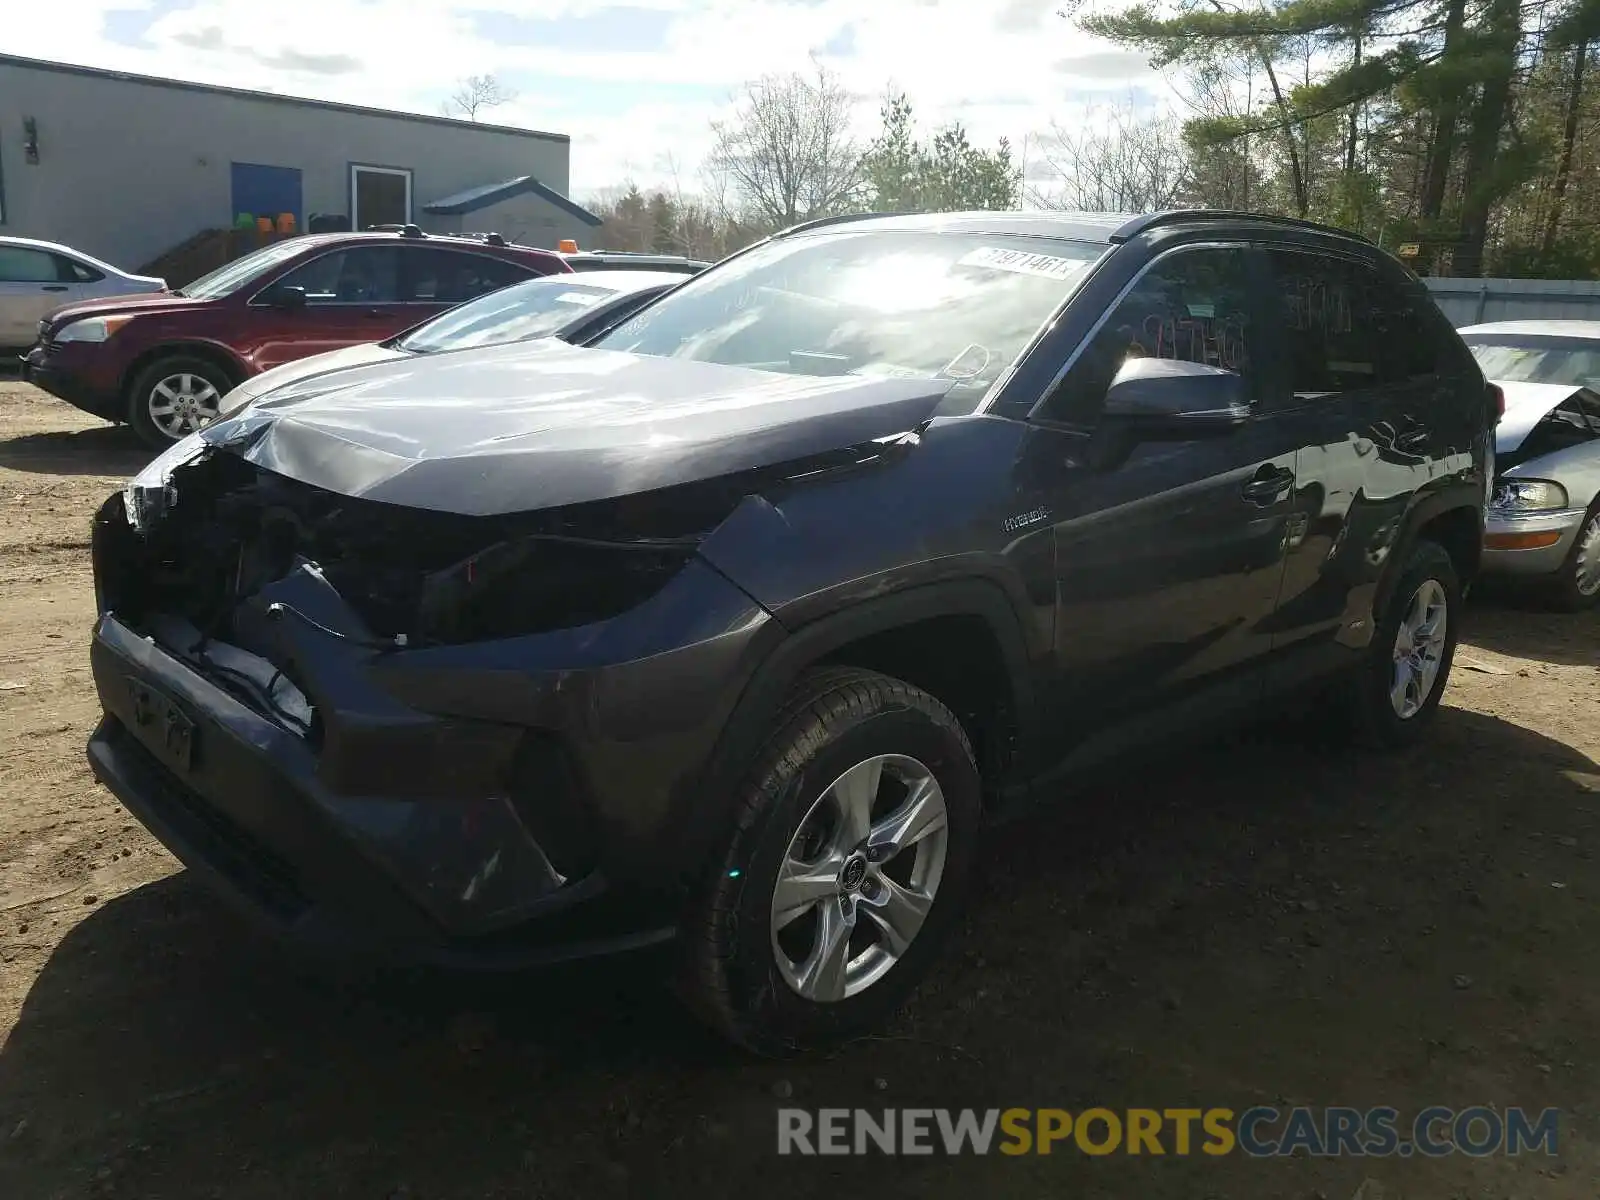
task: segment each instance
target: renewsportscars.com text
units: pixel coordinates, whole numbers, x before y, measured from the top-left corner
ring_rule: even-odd
[[[777,1148],[780,1155],[934,1155],[1046,1155],[1056,1152],[1103,1155],[1309,1156],[1420,1157],[1556,1154],[1560,1111],[1478,1106],[1459,1109],[1437,1106],[1422,1109],[1406,1122],[1396,1108],[1296,1107],[1286,1111],[1271,1107],[1131,1109],[1087,1108],[1076,1112],[1057,1108],[959,1109],[912,1108],[875,1110],[780,1108],[777,1112]]]

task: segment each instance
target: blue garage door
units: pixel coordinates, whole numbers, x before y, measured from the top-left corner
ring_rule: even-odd
[[[232,217],[244,213],[276,220],[279,214],[287,212],[294,214],[297,232],[304,232],[301,173],[299,169],[267,165],[233,162],[232,167]]]

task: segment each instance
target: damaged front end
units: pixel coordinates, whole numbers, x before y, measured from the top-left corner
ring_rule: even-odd
[[[678,885],[658,852],[684,804],[684,783],[711,747],[770,617],[696,554],[704,540],[739,507],[795,478],[856,468],[886,453],[877,443],[641,494],[510,515],[474,515],[413,508],[339,494],[269,470],[197,439],[172,448],[100,509],[93,537],[98,608],[94,668],[107,718],[90,749],[97,774],[188,863],[204,863],[281,926],[324,920],[330,911],[405,941],[502,940],[531,919],[576,909],[576,931],[551,936],[604,939],[638,935],[638,900]],[[165,698],[195,729],[182,762],[165,752],[137,689]]]

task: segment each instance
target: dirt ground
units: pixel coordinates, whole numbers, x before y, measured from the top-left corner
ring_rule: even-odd
[[[298,966],[235,925],[90,778],[82,748],[97,714],[85,649],[93,610],[87,528],[95,504],[145,459],[132,439],[16,383],[0,382],[0,1061],[0,1197],[399,1197],[812,1196],[829,1187],[918,1196],[1290,1197],[1595,1197],[1600,1177],[1600,616],[1570,617],[1476,597],[1454,679],[1429,752],[1404,760],[1353,757],[1301,727],[1262,729],[1220,749],[1177,752],[1080,791],[1073,802],[994,832],[969,917],[935,976],[889,1030],[828,1056],[783,1064],[745,1060],[698,1031],[634,963],[486,982],[413,975],[329,975]],[[776,1108],[784,1103],[812,1107],[1248,1107],[1254,1104],[1559,1107],[1559,1156],[1420,1159],[1089,1158],[1068,1148],[1048,1157],[808,1160],[776,1157]]]

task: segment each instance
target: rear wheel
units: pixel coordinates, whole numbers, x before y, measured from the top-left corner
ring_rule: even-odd
[[[938,700],[902,681],[863,670],[832,668],[804,677],[785,706],[738,803],[735,828],[691,908],[680,989],[692,1008],[727,1037],[758,1053],[783,1054],[871,1029],[904,999],[936,956],[960,907],[971,863],[980,809],[979,778],[966,737],[954,716]]]
[[[208,361],[190,356],[172,356],[157,360],[138,374],[129,389],[129,423],[144,442],[153,448],[162,449],[215,420],[222,396],[231,388],[231,382],[223,371]]]

